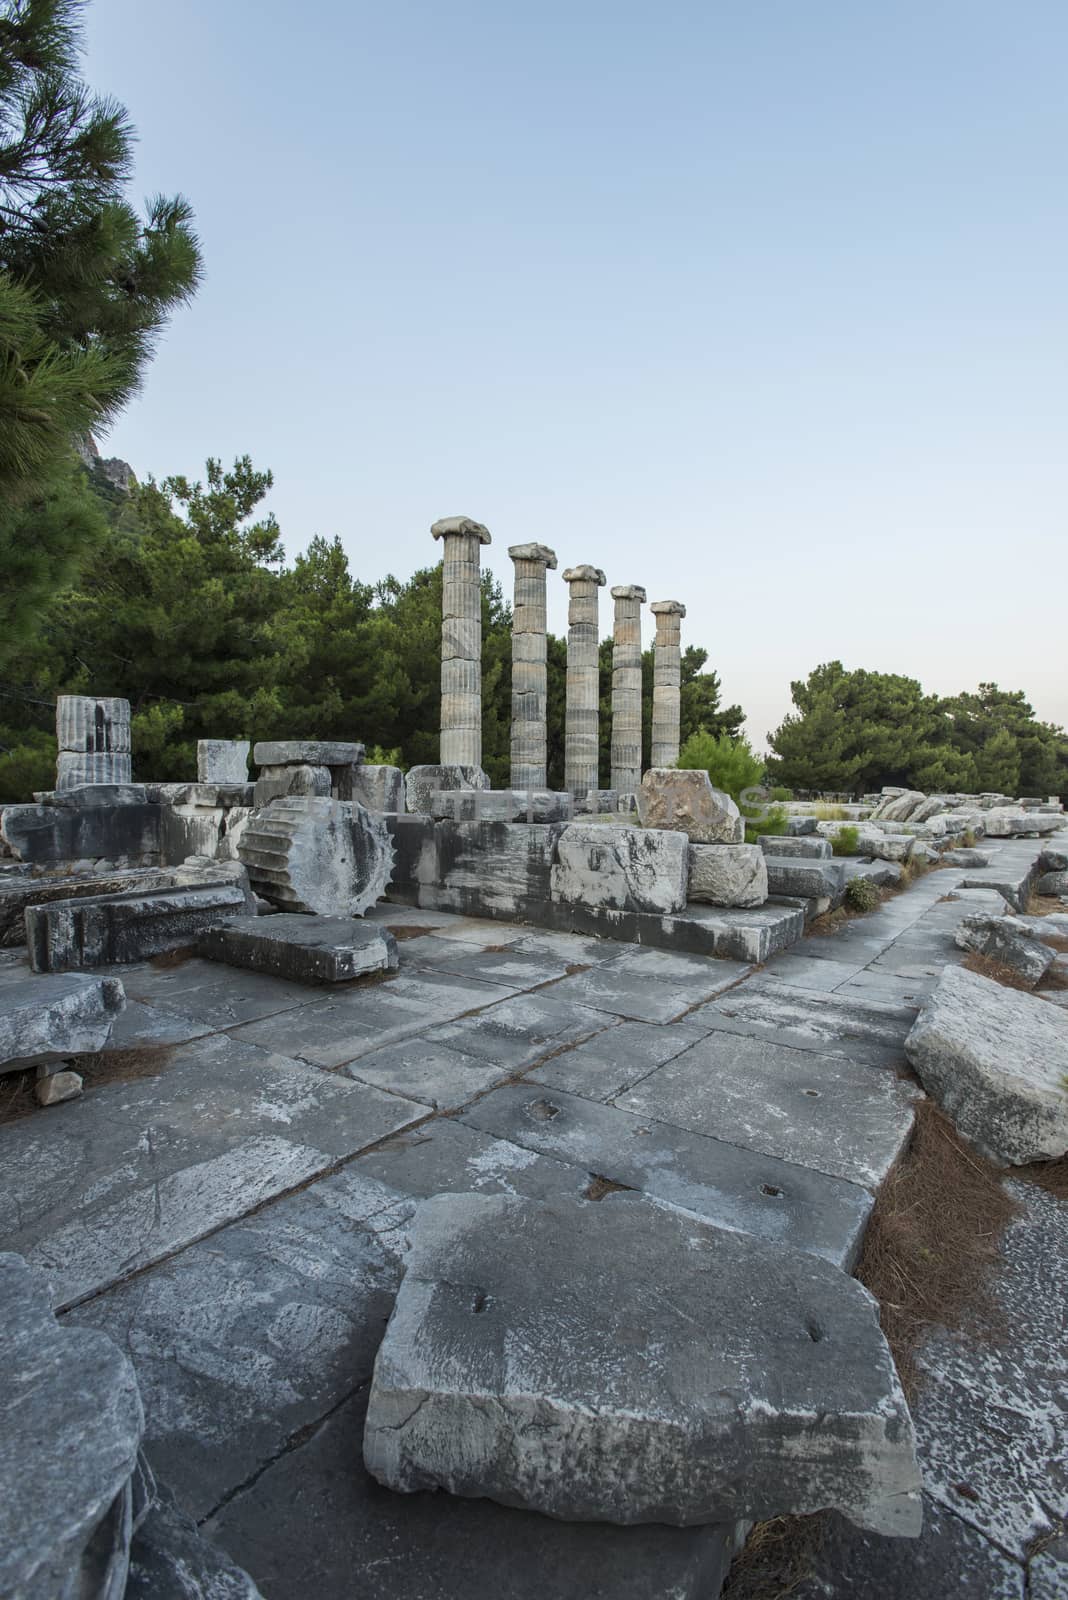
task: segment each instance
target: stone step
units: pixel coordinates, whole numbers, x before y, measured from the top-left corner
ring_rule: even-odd
[[[833,855],[831,840],[812,834],[791,836],[763,835],[759,837],[759,844],[764,854],[778,858],[831,859]]]
[[[299,914],[282,914],[260,917],[240,916],[207,931],[198,942],[198,952],[207,958],[302,983],[334,983],[347,981],[374,972],[396,969],[399,960],[395,938],[383,927],[358,923],[348,919],[311,917]]]
[[[768,875],[768,891],[771,896],[793,896],[811,899],[828,899],[833,907],[841,904],[844,897],[846,880],[844,863],[835,860],[799,859],[766,855],[765,859]]]
[[[250,901],[246,891],[234,883],[225,883],[61,901],[26,909],[26,927],[31,966],[35,972],[59,972],[144,960],[165,952],[193,945],[201,933],[224,918],[246,914]]]

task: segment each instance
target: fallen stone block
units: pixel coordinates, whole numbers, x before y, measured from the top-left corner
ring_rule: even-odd
[[[383,764],[361,764],[352,770],[352,793],[351,798],[370,810],[389,814],[403,813],[405,809],[405,795],[404,774],[400,768]]]
[[[1058,1158],[1068,1152],[1068,1099],[1063,1082],[1068,1070],[1068,1014],[1034,996],[1012,989],[961,968],[947,967],[905,1042],[905,1053],[923,1084],[953,1120],[958,1130],[994,1160],[1011,1166]]]
[[[245,784],[248,780],[249,741],[233,740],[206,740],[198,740],[197,751],[198,782],[203,783],[226,784]]]
[[[786,829],[787,834],[792,837],[801,837],[816,834],[818,819],[814,816],[792,816],[787,818]]]
[[[915,819],[915,814],[927,805],[928,797],[920,791],[904,791],[889,798],[876,807],[872,813],[872,819],[882,819],[893,822],[902,822]],[[940,805],[936,805],[935,810],[940,809]]]
[[[1041,873],[1068,871],[1068,851],[1047,847],[1042,850],[1038,860],[1038,868]]]
[[[434,819],[460,822],[551,823],[572,820],[575,809],[573,798],[569,793],[544,790],[472,790],[436,791],[432,797],[430,814]]]
[[[857,1282],[818,1257],[729,1232],[629,1196],[610,1195],[599,1203],[441,1194],[421,1207],[397,1301],[376,1361],[364,1438],[364,1460],[373,1476],[401,1493],[439,1487],[571,1520],[688,1525],[837,1509],[873,1532],[915,1536],[922,1521],[912,1425],[871,1295]]]
[[[1054,959],[1054,952],[1034,934],[1028,924],[1013,916],[967,915],[955,930],[954,939],[958,948],[970,950],[1012,969],[1033,985],[1044,975]]]
[[[866,878],[878,887],[895,887],[901,883],[904,875],[902,866],[898,863],[876,859],[871,861],[847,860],[843,862],[847,882],[858,877]]]
[[[83,1088],[83,1077],[73,1070],[50,1071],[46,1068],[38,1068],[38,1076],[35,1085],[35,1097],[39,1105],[46,1107],[73,1099],[81,1095]]]
[[[362,763],[366,747],[361,743],[315,740],[261,741],[256,743],[253,750],[253,760],[257,767],[274,767],[300,765],[342,767]]]
[[[15,1600],[67,1600],[71,1596],[120,1596],[131,1534],[128,1498],[144,1424],[136,1377],[130,1361],[105,1333],[56,1323],[48,1280],[15,1254],[0,1257],[0,1326],[3,1330],[4,1381],[0,1389],[0,1594]],[[102,1570],[111,1555],[112,1573]]]
[[[773,895],[807,898],[827,898],[840,904],[844,894],[846,881],[844,863],[834,860],[780,858],[768,855],[764,858],[767,871],[768,892]]]
[[[990,853],[976,849],[963,847],[949,849],[942,854],[941,859],[947,865],[970,868],[980,868],[989,866],[991,861]]]
[[[189,785],[180,793],[182,797],[161,803],[161,857],[165,864],[182,862],[192,855],[214,860],[236,862],[241,837],[253,813],[254,785],[231,786]]]
[[[1021,808],[995,807],[985,812],[986,837],[1001,838],[1034,835],[1043,835],[1057,831],[1064,819],[1060,814],[1025,810]]]
[[[405,777],[406,808],[409,813],[429,815],[435,792],[451,790],[487,790],[490,786],[489,778],[480,767],[432,764],[410,767]]]
[[[610,815],[616,813],[620,808],[622,797],[632,801],[633,796],[621,797],[617,789],[591,789],[575,804],[575,812],[580,815]]]
[[[352,802],[305,796],[276,801],[253,814],[244,830],[237,852],[248,871],[252,889],[280,909],[326,916],[360,916],[385,894],[393,871],[393,845],[383,816]]]
[[[1037,893],[1046,896],[1060,896],[1068,894],[1068,870],[1055,870],[1045,872],[1039,877],[1035,887]]]
[[[29,977],[4,984],[0,1021],[0,1071],[11,1071],[31,1063],[65,1060],[74,1055],[102,1050],[108,1042],[114,1020],[125,1007],[125,993],[120,979],[74,974]]]
[[[556,840],[556,857],[551,872],[551,895],[554,900],[624,911],[667,913],[681,911],[687,902],[689,847],[685,833],[621,827],[611,824],[573,823],[563,827]]]
[[[734,800],[728,795],[714,788],[706,771],[669,768],[650,768],[644,773],[637,795],[638,816],[644,828],[683,832],[693,843],[744,843],[744,821]]]
[[[134,869],[79,878],[67,874],[53,877],[14,877],[0,881],[0,947],[12,947],[25,943],[24,915],[27,907],[76,898],[93,897],[140,890],[145,891],[170,887],[174,880],[172,873],[163,869]]]
[[[769,890],[768,873],[764,854],[759,846],[742,844],[691,844],[689,854],[690,858],[687,900],[728,907],[749,907],[763,905],[767,899]]]
[[[109,807],[119,805],[144,804],[150,799],[145,785],[128,782],[111,782],[89,783],[57,791],[45,802],[68,809],[76,809],[80,807]]]
[[[18,859],[36,866],[51,866],[61,863],[122,858],[135,863],[154,864],[159,860],[161,805],[149,803],[111,806],[9,805],[0,812],[0,836]]]
[[[130,1550],[129,1575],[122,1600],[263,1600],[263,1595],[250,1576],[201,1533],[193,1519],[180,1509],[170,1491],[157,1484],[151,1508],[135,1531]]]
[[[808,859],[830,859],[833,854],[831,840],[812,834],[798,836],[762,835],[759,839],[759,846],[764,854],[784,858],[790,857]]]
[[[399,959],[395,937],[383,927],[340,918],[309,917],[301,914],[281,914],[267,917],[239,916],[208,930],[197,940],[200,955],[231,965],[266,973],[298,983],[341,983],[369,973],[397,969]]]
[[[265,807],[276,799],[294,796],[310,796],[330,798],[333,790],[333,781],[331,771],[328,767],[308,764],[297,764],[289,766],[265,766],[261,768],[254,787],[253,804],[256,809]]]
[[[226,917],[246,914],[250,898],[239,885],[224,883],[54,902],[26,909],[26,933],[33,972],[63,972],[148,959],[165,952],[193,945],[202,931]]]
[[[990,890],[1000,894],[1014,912],[1026,913],[1037,875],[1035,863],[1018,869],[996,863],[988,869],[969,869],[959,884],[962,889],[979,889]]]

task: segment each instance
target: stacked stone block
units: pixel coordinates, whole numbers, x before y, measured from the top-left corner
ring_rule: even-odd
[[[56,789],[61,792],[86,785],[105,784],[129,784],[132,776],[131,751],[130,704],[126,699],[79,696],[60,696],[57,701],[56,722],[58,747]]]

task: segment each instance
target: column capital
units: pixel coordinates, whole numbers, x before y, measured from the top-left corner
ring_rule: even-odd
[[[651,603],[650,610],[655,615],[677,615],[681,617],[686,617],[686,608],[684,604],[675,600],[665,600]]]
[[[514,561],[524,560],[540,563],[549,569],[555,570],[557,566],[557,558],[555,552],[545,545],[534,542],[514,545],[508,548],[508,555]]]
[[[635,600],[641,603],[645,603],[647,596],[646,591],[643,587],[636,585],[619,585],[611,588],[610,593],[613,599],[622,600]]]
[[[599,586],[604,586],[607,581],[605,573],[599,568],[587,564],[565,569],[562,574],[563,580],[568,583],[579,581],[595,583]]]
[[[430,529],[433,539],[444,539],[450,536],[476,536],[481,544],[488,544],[492,543],[490,531],[483,525],[465,516],[453,516],[437,520]]]

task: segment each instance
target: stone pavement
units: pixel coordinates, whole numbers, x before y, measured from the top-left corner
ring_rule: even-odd
[[[381,904],[371,917],[399,934],[400,972],[323,991],[200,960],[116,968],[131,998],[112,1042],[142,1052],[125,1078],[88,1084],[84,1098],[0,1128],[6,1196],[0,1242],[45,1270],[70,1323],[107,1330],[134,1361],[145,1402],[148,1458],[179,1501],[275,1600],[315,1593],[323,1600],[464,1600],[475,1594],[579,1600],[706,1600],[717,1593],[732,1547],[732,1529],[570,1525],[479,1501],[393,1496],[366,1477],[360,1459],[362,1416],[372,1364],[399,1280],[408,1231],[420,1200],[445,1190],[596,1199],[618,1185],[721,1225],[853,1265],[877,1186],[908,1139],[916,1088],[904,1078],[903,1040],[944,962],[964,959],[951,940],[960,916],[996,904],[980,870],[942,869],[834,935],[813,934],[763,968]],[[1023,1510],[1007,1511],[1006,1475],[1022,1483],[1023,1458],[1064,1445],[1054,1371],[1020,1365],[1018,1381],[987,1364],[969,1390],[966,1355],[949,1346],[929,1356],[955,1401],[919,1414],[932,1515],[918,1546],[843,1533],[843,1565],[862,1541],[902,1578],[866,1594],[979,1594],[962,1556],[957,1580],[923,1578],[931,1550],[988,1550],[1012,1563],[1065,1511],[1060,1489],[1021,1488]],[[959,1435],[988,1422],[993,1384],[1009,1430],[1030,1405],[1028,1430],[1004,1461]],[[1041,846],[1033,841],[994,842],[989,881],[1024,883]],[[1025,1302],[1013,1318],[1039,1348],[1052,1336]],[[954,1490],[955,1461],[971,1448],[974,1501]],[[0,965],[0,995],[26,969],[14,959]]]

